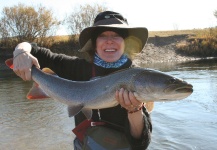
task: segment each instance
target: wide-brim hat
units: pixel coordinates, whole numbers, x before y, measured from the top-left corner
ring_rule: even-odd
[[[83,52],[94,51],[93,41],[91,41],[97,32],[97,31],[102,30],[100,31],[106,30],[104,31],[110,30],[114,31],[112,30],[123,32],[121,33],[125,32],[127,36],[124,37],[125,43],[125,53],[131,56],[132,55],[141,52],[145,45],[147,41],[148,37],[148,32],[147,28],[143,27],[133,27],[129,26],[127,20],[120,14],[115,12],[109,11],[104,11],[106,12],[99,13],[95,19],[93,26],[85,28],[80,34],[79,39],[80,48],[82,48],[78,51]]]

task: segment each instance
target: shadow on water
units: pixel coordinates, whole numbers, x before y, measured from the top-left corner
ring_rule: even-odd
[[[10,56],[6,57],[0,56],[0,79],[7,78],[12,78],[16,77],[15,73],[9,68],[7,68],[9,67],[5,65],[5,62],[9,57]]]
[[[212,58],[214,59],[204,59],[193,61],[186,62],[182,63],[179,64],[180,67],[185,67],[183,68],[190,67],[192,71],[194,69],[206,68],[211,69],[209,70],[216,69],[217,67],[217,58]]]
[[[216,69],[217,65],[217,58],[212,58],[214,59],[203,59],[191,61],[179,62],[169,62],[159,63],[143,64],[140,66],[147,68],[151,68],[156,69],[161,71],[165,71],[165,72],[173,70],[185,69],[189,68],[191,70],[197,69],[208,68],[212,70],[212,69]]]
[[[16,78],[17,77],[15,73],[11,70],[7,69],[5,70],[1,70],[0,68],[0,79],[9,78]]]

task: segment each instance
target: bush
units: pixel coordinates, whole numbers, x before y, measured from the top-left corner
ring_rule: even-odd
[[[208,28],[210,29],[205,29],[199,32],[193,37],[190,38],[183,44],[184,43],[180,44],[181,43],[177,44],[178,53],[179,52],[184,53],[184,54],[192,56],[207,57],[212,57],[217,56],[217,28]]]
[[[2,16],[0,19],[0,29],[1,45],[3,45],[7,47],[14,47],[18,43],[25,41],[34,42],[32,41],[36,40],[35,42],[39,43],[41,42],[45,43],[45,37],[48,37],[53,34],[56,29],[60,23],[57,19],[53,17],[52,11],[45,8],[46,7],[39,6],[39,7],[35,9],[36,8],[30,6],[26,6],[22,4],[19,4],[12,7],[4,7],[2,11]],[[39,41],[39,39],[41,40],[43,41]]]

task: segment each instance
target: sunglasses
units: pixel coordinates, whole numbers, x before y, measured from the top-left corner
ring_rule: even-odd
[[[126,22],[124,23],[128,24],[127,19],[122,16],[123,15],[117,14],[105,14],[107,15],[102,15],[96,18],[95,22],[98,22],[96,21],[107,19],[116,18],[120,20]]]

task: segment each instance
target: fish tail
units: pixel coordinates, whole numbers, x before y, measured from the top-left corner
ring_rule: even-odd
[[[49,97],[40,87],[36,82],[34,82],[32,87],[28,93],[26,97],[28,99],[33,100],[38,99],[42,99],[49,98]],[[13,69],[14,68],[13,63],[13,58],[10,58],[6,60],[5,63],[10,69]],[[48,68],[46,68],[42,71],[50,74],[55,74],[53,71]]]

